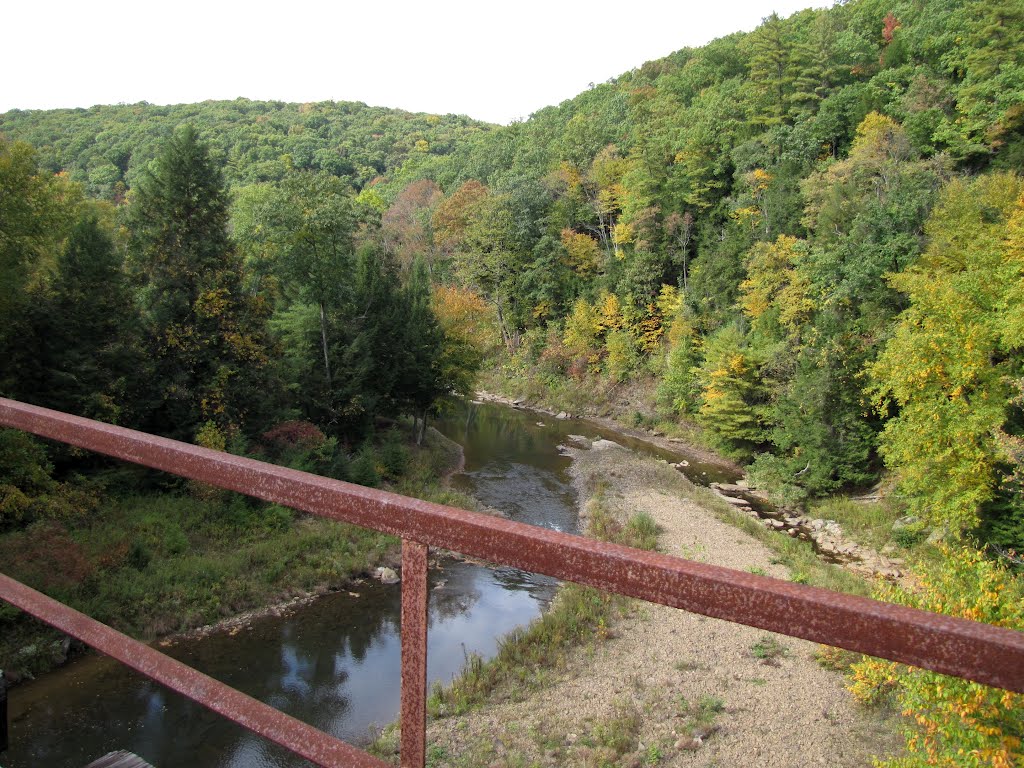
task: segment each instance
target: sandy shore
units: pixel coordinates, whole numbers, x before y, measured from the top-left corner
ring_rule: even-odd
[[[628,615],[611,625],[611,638],[583,647],[549,685],[522,700],[493,703],[471,714],[432,722],[428,734],[435,765],[557,765],[780,766],[865,766],[873,755],[888,754],[898,743],[891,724],[857,706],[843,687],[843,678],[816,662],[818,645],[660,606],[637,602]],[[789,575],[762,543],[723,522],[696,500],[702,498],[682,475],[664,466],[604,441],[595,450],[573,450],[573,477],[583,505],[601,487],[605,506],[624,519],[640,511],[650,514],[660,526],[659,549],[667,553],[782,578]],[[630,738],[616,742],[616,733]]]

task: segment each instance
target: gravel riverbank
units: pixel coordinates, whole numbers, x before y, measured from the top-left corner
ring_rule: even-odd
[[[493,703],[466,715],[432,722],[428,736],[434,765],[556,765],[801,766],[861,766],[870,764],[870,756],[888,754],[899,742],[890,723],[856,705],[843,688],[842,678],[815,661],[818,645],[669,608],[637,602],[627,615],[609,626],[609,638],[581,648],[545,687],[518,700]],[[598,494],[605,509],[624,519],[644,511],[660,526],[659,548],[662,552],[782,578],[790,576],[761,542],[720,520],[705,504],[703,495],[676,471],[603,440],[588,449],[569,448],[575,460],[571,472],[580,494],[581,510]]]

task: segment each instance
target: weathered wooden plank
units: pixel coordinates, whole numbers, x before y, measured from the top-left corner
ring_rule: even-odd
[[[110,753],[89,764],[84,768],[154,768],[151,764],[147,763],[143,759],[132,753],[123,750]]]

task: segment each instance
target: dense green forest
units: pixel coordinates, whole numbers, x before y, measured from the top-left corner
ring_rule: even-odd
[[[356,458],[379,418],[407,414],[419,428],[447,394],[469,390],[482,358],[493,361],[506,385],[562,398],[652,382],[659,419],[699,425],[707,442],[748,465],[752,481],[789,507],[885,480],[892,504],[947,535],[952,600],[928,605],[1009,626],[1024,627],[1020,604],[989,598],[993,569],[1019,567],[1024,534],[1024,176],[1024,6],[1017,0],[852,0],[827,9],[807,10],[650,63],[507,127],[335,103],[296,105],[238,100],[173,107],[141,105],[0,114],[0,389],[4,394],[209,445],[281,458],[314,432],[331,457],[314,468],[359,480]],[[47,455],[28,438],[0,432],[0,526],[13,529],[59,514],[82,490],[59,472],[81,459]],[[1024,727],[1015,696],[972,704],[994,731],[971,746],[980,764],[1007,765],[1019,756]],[[900,693],[936,725],[917,744],[941,765],[979,731],[908,683]],[[964,559],[968,542],[989,557]]]
[[[322,171],[344,178],[358,189],[401,166],[413,154],[446,155],[475,134],[491,130],[495,127],[457,115],[439,116],[372,107],[356,102],[327,102],[309,104],[241,100],[169,106],[142,104],[45,111],[12,110],[0,116],[0,133],[37,147],[42,170],[67,173],[71,180],[82,183],[90,196],[119,199],[160,151],[163,140],[177,127],[189,123],[196,125],[217,156],[228,184],[234,185],[281,180],[291,168]]]

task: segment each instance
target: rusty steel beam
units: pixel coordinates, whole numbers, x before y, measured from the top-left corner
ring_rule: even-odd
[[[428,590],[427,585],[427,546],[410,540],[402,541],[401,604],[401,767],[406,768],[422,768],[426,759],[425,730],[426,724],[427,637]]]
[[[6,751],[9,745],[8,738],[8,715],[7,692],[7,684],[2,670],[0,670],[0,753]]]
[[[319,766],[385,768],[387,763],[204,674],[0,573],[0,598],[152,679]]]
[[[43,436],[332,519],[347,522],[495,562],[714,617],[900,662],[1024,693],[1024,633],[1002,628],[651,552],[647,552],[409,498],[166,439],[0,398],[0,423]]]

